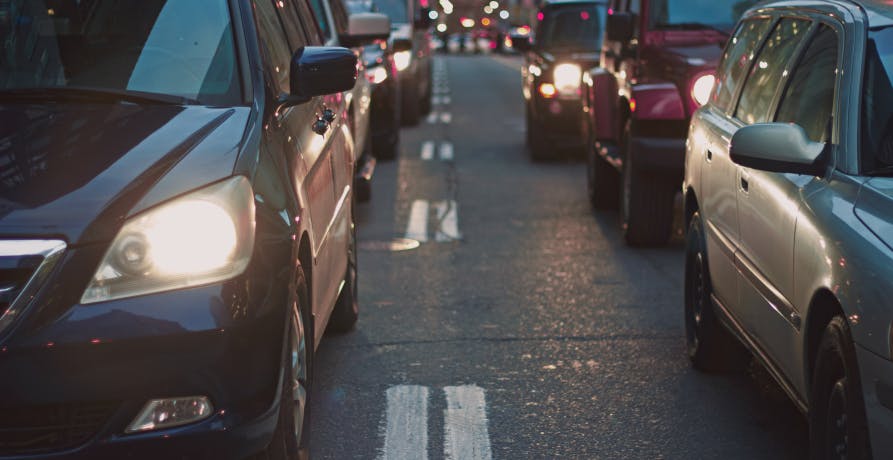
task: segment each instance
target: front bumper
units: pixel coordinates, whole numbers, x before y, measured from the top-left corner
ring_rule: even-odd
[[[542,134],[550,144],[560,147],[577,146],[582,145],[584,141],[581,130],[582,108],[582,102],[580,98],[568,99],[558,98],[546,99],[536,94],[534,99],[533,122],[538,123]]]
[[[893,450],[893,362],[892,362],[858,345],[855,348],[860,369],[871,447],[875,459],[889,458]]]

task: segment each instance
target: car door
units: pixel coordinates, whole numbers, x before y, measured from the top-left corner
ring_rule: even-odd
[[[695,115],[693,135],[689,140],[701,162],[701,192],[698,197],[706,232],[706,240],[711,282],[714,294],[724,306],[738,302],[738,276],[734,260],[734,253],[739,244],[739,230],[736,180],[738,167],[730,160],[727,147],[733,134],[741,126],[731,116],[732,108],[755,56],[774,20],[771,16],[749,18],[742,21],[726,48],[718,72],[716,87],[710,105]]]
[[[796,228],[805,188],[812,182],[824,179],[806,175],[776,173],[740,167],[739,172],[738,204],[741,230],[741,244],[736,258],[742,278],[740,294],[741,304],[748,312],[748,317],[756,337],[773,360],[790,376],[802,361],[797,344],[802,320],[802,311],[790,301],[794,298],[794,262],[793,258]],[[793,65],[786,65],[784,74],[788,75],[779,94],[778,107],[771,121],[795,123],[803,127],[811,140],[827,143],[835,92],[839,43],[835,30],[827,24],[814,23]]]

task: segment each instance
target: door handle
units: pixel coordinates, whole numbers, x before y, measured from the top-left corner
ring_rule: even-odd
[[[747,179],[741,175],[740,180],[740,184],[742,191],[747,192],[749,191],[749,183]]]
[[[712,151],[708,149],[706,152],[706,159],[708,162],[712,161],[713,155]]]
[[[312,131],[319,135],[324,135],[328,131],[329,127],[329,122],[323,119],[319,118],[312,124]]]

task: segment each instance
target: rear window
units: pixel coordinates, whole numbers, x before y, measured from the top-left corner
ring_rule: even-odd
[[[392,23],[409,23],[408,14],[408,4],[406,0],[374,0],[375,5],[379,11],[387,15],[390,19]]]
[[[870,31],[866,55],[864,88],[862,106],[863,110],[862,129],[862,138],[863,170],[870,172],[874,170],[893,166],[893,26],[880,30]]]
[[[598,51],[601,47],[601,41],[605,18],[605,7],[601,4],[575,4],[558,7],[554,7],[546,10],[537,35],[536,46],[542,49],[561,51]]]

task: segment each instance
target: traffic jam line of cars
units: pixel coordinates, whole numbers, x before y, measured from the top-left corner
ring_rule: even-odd
[[[893,12],[890,2],[867,0],[769,1],[757,4],[727,0],[706,3],[689,0],[555,0],[543,5],[533,37],[513,37],[513,47],[526,52],[522,73],[530,154],[537,161],[557,154],[556,144],[585,151],[589,200],[595,210],[619,208],[625,243],[634,246],[661,245],[671,236],[675,196],[682,190],[685,228],[685,325],[688,354],[694,367],[706,371],[738,369],[755,356],[808,419],[811,458],[890,458],[893,454],[893,315],[889,300],[893,279]]]

